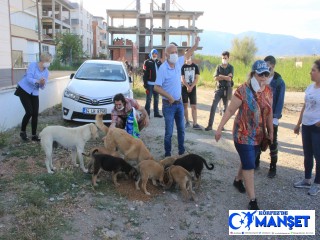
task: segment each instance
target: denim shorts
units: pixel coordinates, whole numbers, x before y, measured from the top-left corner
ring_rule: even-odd
[[[250,170],[255,169],[255,163],[256,157],[259,152],[259,145],[253,145],[241,144],[234,142],[235,147],[240,157],[240,160],[242,164],[242,169],[245,170]]]

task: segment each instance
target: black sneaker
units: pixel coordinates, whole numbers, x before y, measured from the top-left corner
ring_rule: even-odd
[[[260,168],[260,160],[256,160],[255,163],[255,170],[259,170]]]
[[[212,129],[212,127],[208,126],[205,128],[205,131],[211,131]]]
[[[257,199],[253,199],[255,200],[251,200],[248,205],[248,210],[260,210],[257,204]]]
[[[21,131],[20,134],[20,136],[23,141],[27,141],[30,140],[27,136],[26,132]]]
[[[159,118],[163,118],[163,116],[159,114],[155,114],[154,117]]]
[[[276,175],[276,168],[270,168],[267,176],[270,178],[274,178]]]
[[[31,140],[34,141],[39,142],[41,139],[36,135],[32,135],[32,136]]]
[[[241,180],[236,181],[236,178],[233,183],[233,186],[237,188],[238,189],[240,193],[245,193],[246,191],[246,190],[243,184],[243,181]]]

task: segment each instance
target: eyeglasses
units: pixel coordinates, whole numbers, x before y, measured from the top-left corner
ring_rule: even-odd
[[[270,73],[268,72],[263,72],[257,75],[260,77],[269,77]]]

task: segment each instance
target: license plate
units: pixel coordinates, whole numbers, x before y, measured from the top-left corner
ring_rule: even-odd
[[[91,108],[83,108],[83,113],[86,114],[96,114],[101,113],[105,114],[107,113],[107,109]]]

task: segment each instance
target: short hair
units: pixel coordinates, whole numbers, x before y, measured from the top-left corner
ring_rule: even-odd
[[[319,72],[320,70],[320,59],[316,60],[314,63],[316,66]]]
[[[115,101],[120,101],[125,104],[125,98],[123,94],[121,93],[117,94],[116,94],[113,99],[113,103],[115,103]]]
[[[270,55],[264,58],[265,63],[266,62],[268,62],[273,65],[276,65],[276,60],[274,56]]]
[[[48,52],[43,52],[42,54],[41,52],[40,59],[41,62],[51,61],[52,59],[52,55]]]
[[[228,51],[224,51],[223,53],[222,51],[222,56],[227,56],[229,59],[230,53]]]
[[[179,45],[174,42],[172,42],[169,44],[175,45],[177,48],[178,46]]]

